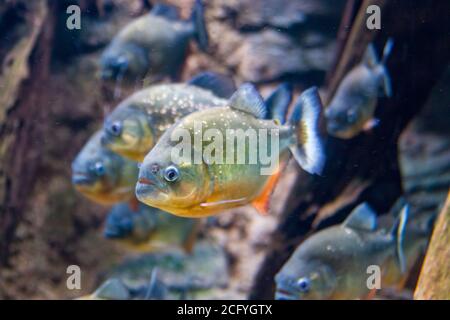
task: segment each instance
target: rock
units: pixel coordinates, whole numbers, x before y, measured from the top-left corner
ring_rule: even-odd
[[[325,73],[332,61],[332,55],[334,48],[334,42],[318,41],[319,45],[308,47],[302,47],[302,45],[295,43],[291,37],[283,33],[268,29],[261,32],[247,36],[240,48],[224,61],[229,65],[236,68],[241,77],[247,81],[258,82],[271,81],[279,79],[284,76],[293,75],[304,76],[308,73],[313,72]]]
[[[345,1],[327,0],[261,0],[257,1],[249,0],[218,0],[213,3],[215,10],[215,17],[225,19],[231,16],[235,22],[237,28],[259,28],[269,26],[276,28],[288,29],[298,25],[308,28],[315,26],[313,21],[319,19],[326,21],[327,24],[335,24],[335,20],[339,20]]]
[[[418,211],[431,211],[436,212],[445,200],[450,183],[450,128],[448,125],[448,117],[442,116],[448,113],[448,109],[450,105],[450,68],[448,68],[444,76],[435,87],[426,105],[421,112],[412,122],[402,135],[399,142],[400,163],[402,176],[403,187],[408,197],[408,199]]]

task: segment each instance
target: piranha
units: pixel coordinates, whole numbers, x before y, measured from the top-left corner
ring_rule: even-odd
[[[190,217],[201,217],[213,215],[223,210],[251,203],[261,213],[267,213],[269,197],[280,174],[278,163],[284,162],[290,150],[302,168],[312,174],[320,174],[324,165],[325,159],[320,128],[322,107],[317,88],[308,89],[299,98],[286,124],[282,124],[277,120],[267,119],[268,108],[254,86],[250,84],[243,84],[223,107],[210,108],[190,114],[179,121],[166,131],[155,146],[145,158],[140,168],[139,179],[136,188],[136,196],[141,202],[179,216]],[[178,159],[176,155],[180,149],[184,155]]]
[[[127,203],[122,203],[113,207],[106,219],[104,230],[104,236],[109,239],[115,240],[123,244],[127,247],[138,252],[146,252],[159,251],[171,247],[178,247],[182,248],[187,252],[191,252],[196,239],[199,224],[198,220],[177,217],[166,213],[160,210],[139,203],[138,211],[133,211]]]
[[[195,39],[201,51],[206,51],[208,46],[208,37],[203,14],[204,9],[200,0],[196,0],[189,20],[185,21],[179,19],[176,8],[166,5],[158,5],[149,13],[134,20],[125,26],[112,40],[103,53],[100,60],[101,74],[102,79],[127,79],[131,80],[144,78],[148,74],[155,76],[170,76],[175,77],[184,62],[190,40]]]
[[[186,84],[182,83],[155,85],[139,91],[129,97],[119,104],[104,122],[102,142],[104,146],[114,152],[134,161],[142,162],[145,156],[157,142],[160,137],[170,126],[183,117],[193,112],[212,107],[223,106],[227,103],[227,99],[236,91],[234,81],[227,76],[212,72],[203,72],[194,77]],[[275,89],[269,99],[269,108],[277,117],[281,117],[289,105],[292,88],[285,83]]]
[[[72,182],[76,190],[91,200],[98,203],[108,205],[135,199],[134,194],[134,188],[137,180],[138,170],[137,163],[126,159],[118,155],[103,147],[101,143],[102,132],[98,130],[89,140],[76,157],[72,164]]]
[[[363,203],[354,209],[348,217],[342,224],[324,229],[314,234],[299,245],[292,255],[275,277],[276,287],[276,299],[285,300],[308,299],[355,299],[368,297],[372,293],[367,284],[369,266],[374,265],[381,266],[394,251],[401,270],[404,271],[405,261],[402,245],[404,234],[404,228],[407,218],[407,211],[402,211],[402,214],[387,234],[384,230],[377,230],[377,216],[367,204]]]
[[[382,267],[383,271],[382,282],[382,288],[393,288],[397,290],[401,290],[405,287],[408,277],[418,260],[425,252],[432,231],[435,218],[435,214],[428,213],[417,216],[411,216],[405,228],[405,234],[403,244],[403,249],[405,257],[405,272],[402,272],[396,259],[395,255],[391,255],[385,262]],[[409,205],[405,205],[402,210],[410,210]],[[393,216],[391,214],[388,220],[392,220]]]
[[[388,97],[392,96],[391,80],[385,65],[387,59],[393,48],[393,40],[389,39],[386,44],[384,50],[382,60],[379,61],[373,44],[369,44],[362,62],[351,70],[343,79],[325,112],[328,133],[339,138],[345,139],[349,139],[357,135],[362,131],[366,131],[371,129],[378,124],[379,120],[374,118],[374,114],[377,103],[378,97],[384,95]]]
[[[103,283],[91,294],[80,297],[76,300],[163,300],[167,294],[167,288],[163,282],[157,278],[157,273],[158,269],[154,268],[151,273],[149,282],[147,285],[136,287],[131,287],[119,278],[112,278],[107,280]]]
[[[209,72],[197,75],[186,84],[182,83],[154,85],[134,93],[119,104],[107,117],[104,122],[102,143],[106,148],[127,158],[140,162],[151,149],[165,130],[182,117],[190,113],[206,108],[224,105],[227,100],[221,97],[229,97],[235,89],[233,80],[225,76]]]

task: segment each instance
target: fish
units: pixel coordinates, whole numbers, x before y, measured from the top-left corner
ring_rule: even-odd
[[[249,83],[243,83],[223,107],[210,108],[190,114],[177,122],[163,134],[157,143],[146,156],[140,168],[136,192],[137,199],[146,204],[179,216],[196,218],[214,215],[223,210],[251,203],[262,215],[268,212],[270,195],[280,174],[278,163],[284,163],[291,152],[302,168],[311,174],[321,174],[325,161],[325,155],[320,125],[322,118],[322,106],[317,88],[313,87],[303,92],[297,101],[285,125],[274,119],[266,119],[268,111],[267,106],[254,86]],[[184,159],[174,159],[173,154],[178,152],[180,144],[185,146],[186,155],[191,154]],[[216,133],[215,141],[202,136],[202,130]],[[253,134],[258,144],[251,146],[246,133]],[[261,144],[262,138],[258,138],[256,132],[271,142],[265,145]],[[261,154],[267,155],[270,159],[262,159]],[[226,140],[232,143],[228,147]],[[238,151],[234,150],[237,144]]]
[[[325,114],[327,122],[327,130],[330,135],[343,139],[349,139],[354,137],[363,131],[370,130],[380,123],[378,119],[374,118],[374,114],[379,96],[392,97],[392,87],[389,73],[386,67],[386,61],[392,50],[393,46],[393,40],[389,39],[384,48],[382,60],[379,61],[373,44],[369,44],[362,62],[349,71],[338,87],[336,92],[326,109]]]
[[[164,84],[150,86],[135,93],[120,103],[106,118],[104,122],[102,143],[105,147],[118,154],[133,161],[142,162],[145,156],[153,147],[165,131],[181,118],[193,112],[203,110],[207,108],[222,106],[226,105],[228,99],[236,90],[234,82],[230,77],[214,72],[206,71],[195,76],[186,83]],[[277,87],[269,98],[268,103],[269,108],[276,116],[283,117],[282,113],[285,113],[291,101],[292,89],[285,83]]]
[[[226,102],[224,96],[229,97],[235,89],[233,80],[225,76],[210,72],[206,72],[198,75],[186,83],[162,84],[154,85],[136,92],[124,100],[108,115],[104,121],[102,143],[108,149],[128,159],[140,162],[156,143],[165,130],[182,117],[193,112],[209,107],[223,106]]]
[[[150,275],[150,280],[148,284],[135,287],[130,286],[119,278],[110,278],[103,283],[91,294],[77,298],[77,300],[164,300],[167,295],[167,287],[158,277],[157,268],[154,268]]]
[[[127,203],[122,203],[114,206],[107,216],[104,228],[104,234],[105,238],[117,241],[135,252],[151,252],[164,250],[170,247],[182,248],[187,252],[191,252],[197,236],[199,224],[199,220],[177,217],[157,209],[139,203],[138,210],[132,210]]]
[[[369,297],[372,293],[367,284],[368,276],[368,267],[373,265],[381,267],[388,257],[394,253],[401,270],[405,270],[405,258],[403,248],[403,243],[405,226],[408,216],[405,210],[388,233],[377,228],[377,215],[366,202],[356,207],[342,224],[326,228],[312,235],[299,245],[292,255],[275,276],[276,290],[275,298],[279,300],[324,299],[359,299]]]
[[[418,216],[409,215],[411,217],[405,227],[405,234],[403,242],[403,249],[405,257],[405,272],[402,272],[395,256],[396,255],[392,255],[383,263],[382,288],[393,288],[399,291],[405,287],[409,274],[421,256],[425,253],[433,228],[435,217],[435,213],[429,213],[425,214],[421,214]],[[396,218],[392,215],[389,215],[384,223],[387,224],[387,222]],[[410,210],[408,203],[401,210]]]
[[[127,201],[131,202],[135,199],[134,192],[134,188],[137,180],[138,170],[138,166],[137,162],[126,159],[118,155],[103,147],[101,143],[102,132],[101,130],[94,133],[72,162],[72,183],[76,190],[94,202],[105,205],[109,205]]]
[[[201,51],[206,51],[208,47],[208,35],[204,19],[204,8],[200,0],[195,0],[190,19],[186,21],[179,19],[177,9],[168,5],[159,4],[149,13],[137,18],[129,23],[116,35],[105,49],[100,59],[100,71],[102,80],[117,80],[124,79],[130,81],[141,80],[149,74],[154,77],[169,76],[175,79],[186,57],[190,40],[195,39]]]

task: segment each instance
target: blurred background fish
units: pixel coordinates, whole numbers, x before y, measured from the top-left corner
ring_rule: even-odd
[[[381,230],[377,230],[377,216],[367,204],[363,203],[354,209],[347,219],[340,225],[327,228],[314,234],[302,242],[275,277],[276,287],[276,299],[285,300],[308,299],[360,299],[371,297],[371,291],[367,284],[369,266],[376,266],[381,267],[388,257],[393,254],[397,257],[397,261],[403,273],[405,266],[405,258],[402,245],[404,238],[404,229],[407,219],[408,211],[404,210],[388,234]]]
[[[102,142],[105,147],[127,158],[140,162],[156,143],[165,130],[182,117],[193,112],[209,107],[223,106],[226,102],[225,98],[232,94],[235,88],[233,80],[223,75],[207,72],[198,75],[185,84],[161,84],[148,87],[135,93],[120,103],[106,118],[104,124]]]
[[[134,199],[134,187],[137,180],[138,168],[136,162],[124,158],[103,147],[101,143],[102,131],[97,131],[88,141],[76,157],[72,163],[72,182],[76,190],[91,200],[101,204],[113,204]]]
[[[106,222],[104,228],[104,237],[117,241],[134,251],[139,252],[148,252],[158,250],[160,251],[172,247],[179,247],[190,253],[196,240],[200,221],[186,218],[182,218],[174,216],[155,208],[140,204],[137,211],[132,209],[126,202],[113,207],[106,218]]]
[[[378,124],[378,120],[373,117],[379,96],[384,96],[391,97],[392,93],[391,80],[385,65],[387,59],[393,48],[393,40],[389,39],[385,46],[381,62],[377,56],[374,45],[370,44],[367,48],[363,61],[351,70],[344,78],[340,84],[335,95],[326,109],[327,127],[330,134],[340,138],[347,139],[354,137],[362,131],[369,130]]]
[[[158,279],[158,269],[154,268],[151,273],[150,279],[148,284],[137,287],[131,287],[119,278],[112,278],[107,280],[103,283],[91,294],[76,299],[79,300],[165,300],[167,293],[167,289],[163,282]]]
[[[200,0],[196,0],[193,7],[191,17],[188,21],[179,20],[177,8],[167,5],[159,4],[149,13],[134,20],[124,27],[114,38],[105,50],[101,58],[101,78],[106,79],[112,79],[119,81],[124,78],[131,80],[141,79],[148,75],[154,77],[167,75],[176,78],[184,61],[190,40],[195,39],[201,50],[205,51],[208,46],[208,36],[203,15],[203,6]]]

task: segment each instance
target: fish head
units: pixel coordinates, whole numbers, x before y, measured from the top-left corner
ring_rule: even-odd
[[[305,260],[301,259],[296,259],[295,254],[283,267],[279,273],[275,276],[276,290],[275,299],[280,300],[310,300],[325,299],[329,298],[332,294],[336,285],[336,277],[331,267],[323,262],[312,259]]]
[[[107,216],[104,228],[104,236],[109,239],[122,239],[127,237],[132,234],[134,228],[134,224],[133,213],[129,208],[128,204],[125,203],[114,206],[111,211]]]
[[[114,189],[117,188],[120,181],[120,177],[123,158],[104,148],[100,142],[100,135],[98,132],[85,146],[76,157],[72,164],[72,182],[76,189],[87,196],[98,197],[102,198],[113,192]]]
[[[151,128],[150,119],[143,109],[127,105],[121,106],[119,105],[106,119],[104,123],[103,130],[102,143],[106,148],[127,158],[140,162],[153,146],[155,142],[153,131]]]
[[[211,181],[207,166],[201,161],[198,163],[191,161],[190,157],[183,160],[177,157],[180,151],[176,142],[172,141],[172,133],[177,130],[176,124],[173,127],[166,131],[152,150],[146,156],[140,168],[139,173],[138,182],[136,186],[136,197],[142,202],[150,206],[172,213],[176,213],[202,203],[211,192]],[[190,151],[195,150],[189,145],[185,145]]]
[[[325,112],[325,116],[327,121],[327,131],[332,135],[342,138],[346,139],[352,137],[354,134],[356,129],[354,128],[359,128],[359,123],[363,116],[361,113],[361,110],[354,105],[348,105],[339,101],[333,101],[328,107]]]
[[[147,241],[153,232],[157,227],[157,220],[155,216],[154,208],[150,208],[142,204],[139,206],[137,211],[132,210],[128,203],[122,203],[113,207],[113,208],[107,217],[104,229],[104,234],[105,238],[119,240],[132,240],[134,243],[139,242]]]
[[[110,45],[103,53],[100,59],[100,75],[101,79],[106,81],[111,80],[119,80],[128,76],[142,76],[147,69],[148,63],[147,58],[143,49],[136,45],[129,44]]]

